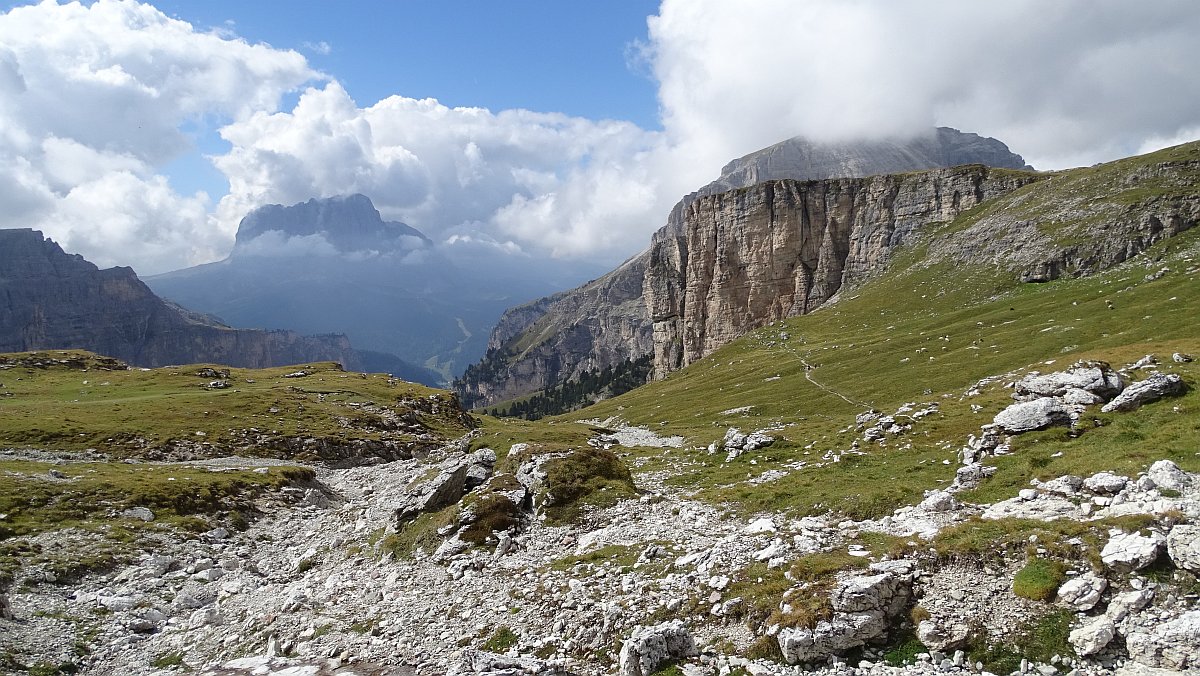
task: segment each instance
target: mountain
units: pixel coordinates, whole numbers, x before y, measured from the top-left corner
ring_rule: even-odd
[[[344,335],[303,336],[289,330],[251,330],[230,328],[213,317],[195,313],[156,297],[128,266],[102,270],[78,255],[69,254],[39,232],[29,229],[0,229],[0,352],[74,348],[84,349],[146,367],[203,362],[254,368],[318,361],[336,361],[352,369],[378,362],[376,357],[356,353]],[[402,377],[420,375],[418,370],[392,362],[388,371]]]
[[[1022,158],[997,140],[940,127],[923,136],[907,140],[852,143],[816,143],[798,136],[728,163],[718,179],[682,199],[671,212],[666,226],[655,234],[652,246],[611,272],[576,289],[513,308],[501,318],[491,336],[484,359],[468,368],[454,386],[466,405],[478,407],[520,397],[592,371],[631,363],[655,351],[654,323],[669,317],[653,314],[644,291],[652,268],[684,262],[668,262],[667,239],[682,236],[693,204],[702,198],[776,179],[811,180],[868,176],[968,164],[1020,170],[1029,169]],[[885,208],[878,216],[909,221],[901,230],[915,226],[921,215],[907,213],[903,203],[893,212],[888,201],[899,194],[883,194],[870,205]],[[963,200],[943,206],[940,192],[923,205],[912,205],[919,212],[936,211],[944,216],[964,206]],[[963,184],[955,186],[965,198],[967,207],[977,201],[971,177],[963,177]],[[790,269],[777,273],[789,275],[797,261],[780,255],[779,264]],[[828,248],[818,255],[841,257],[846,254]],[[857,195],[862,186],[855,186],[840,198]],[[817,307],[812,305],[787,309],[793,313]],[[819,245],[794,241],[791,245],[811,248]],[[660,377],[665,368],[655,368]]]
[[[549,262],[531,267],[528,258],[489,247],[473,249],[467,244],[439,245],[408,224],[385,221],[365,195],[313,199],[293,206],[267,205],[250,212],[241,220],[232,253],[225,260],[148,278],[147,282],[158,294],[240,326],[281,327],[305,333],[345,332],[357,348],[395,356],[438,372],[433,381],[448,380],[484,353],[488,333],[505,308],[586,278],[586,267]]]

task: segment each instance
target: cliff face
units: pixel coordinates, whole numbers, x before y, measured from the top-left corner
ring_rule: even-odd
[[[581,287],[510,309],[500,319],[490,339],[488,353],[454,384],[467,406],[483,406],[532,393],[588,370],[613,366],[651,354],[655,350],[651,313],[642,294],[645,272],[655,265],[669,265],[672,254],[661,246],[661,240],[682,237],[684,216],[699,199],[774,179],[808,180],[873,175],[974,163],[1017,169],[1027,168],[1023,159],[997,140],[942,127],[908,140],[843,143],[816,143],[797,136],[728,163],[717,180],[684,197],[673,210],[664,229],[655,235],[655,244],[614,271]],[[651,262],[656,249],[660,260]]]
[[[101,270],[78,255],[66,254],[57,244],[31,229],[0,230],[0,352],[72,348],[85,349],[141,366],[209,362],[241,367],[263,367],[332,359],[352,368],[358,363],[346,337],[338,335],[307,337],[287,331],[234,330],[180,310],[156,297],[131,269],[122,267]]]
[[[612,272],[571,291],[544,298],[506,311],[491,334],[488,350],[483,360],[469,367],[454,385],[467,408],[485,406],[547,388],[590,370],[601,370],[648,354],[652,351],[651,328],[641,292],[648,256],[642,254],[628,261]]]
[[[777,319],[808,313],[830,300],[844,286],[861,280],[885,266],[894,248],[906,242],[914,230],[925,223],[948,220],[986,200],[1011,191],[1036,179],[1034,174],[994,170],[978,165],[908,174],[804,182],[788,180],[769,181],[747,188],[701,197],[681,208],[668,225],[653,236],[643,293],[653,324],[654,374],[659,378],[706,355],[751,330]]]

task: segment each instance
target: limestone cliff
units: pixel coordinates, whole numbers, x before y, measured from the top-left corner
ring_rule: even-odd
[[[643,292],[653,324],[654,374],[660,378],[703,357],[754,328],[775,320],[810,312],[832,299],[844,285],[860,281],[885,266],[893,250],[907,241],[914,230],[927,223],[948,220],[990,198],[1005,194],[1037,179],[1035,174],[969,166],[913,173],[816,181],[778,180],[700,198],[682,207],[682,213],[653,236]]]
[[[642,294],[643,277],[651,266],[651,250],[647,249],[607,275],[574,289],[507,310],[493,331],[486,356],[455,382],[455,388],[468,406],[484,406],[535,392],[591,369],[599,369],[638,359],[653,352],[651,317]],[[728,163],[718,179],[682,199],[671,212],[664,232],[681,232],[683,215],[698,199],[772,179],[822,179],[910,171],[972,163],[1018,169],[1027,168],[1023,159],[998,140],[941,127],[913,139],[844,143],[818,143],[798,136]]]
[[[243,367],[259,367],[331,360],[353,368],[359,360],[344,335],[302,336],[293,332],[233,329],[167,303],[155,296],[129,267],[118,267],[102,270],[80,256],[68,254],[37,231],[26,229],[0,229],[0,352],[64,348],[85,349],[142,366],[207,362]]]

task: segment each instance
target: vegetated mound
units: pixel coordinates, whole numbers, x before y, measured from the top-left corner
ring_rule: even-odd
[[[963,217],[925,248],[930,264],[947,261],[1003,269],[1019,279],[1032,282],[1094,273],[1115,265],[1160,240],[1193,227],[1200,209],[1197,186],[1197,143],[1093,167],[1043,174],[969,166],[866,178],[813,181],[774,180],[726,192],[695,196],[683,202],[643,256],[576,292],[514,309],[493,335],[489,357],[468,371],[456,387],[471,407],[520,396],[529,383],[544,388],[604,363],[618,364],[646,354],[646,322],[652,321],[649,339],[657,378],[766,323],[811,311],[884,270],[899,251],[939,223]],[[622,288],[618,313],[609,313],[599,301],[613,288]],[[620,326],[609,325],[620,314]]]
[[[51,351],[47,352],[0,355],[0,397],[6,413],[0,420],[0,447],[53,449],[71,451],[93,450],[119,458],[186,460],[234,455],[279,458],[341,466],[387,461],[423,454],[465,434],[476,423],[460,409],[455,395],[399,380],[384,374],[350,373],[330,361],[266,369],[240,369],[204,364],[150,369],[128,367],[122,362],[80,351]]]

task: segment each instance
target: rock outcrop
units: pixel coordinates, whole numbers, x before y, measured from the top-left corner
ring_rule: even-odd
[[[359,360],[344,335],[303,336],[290,331],[243,330],[230,328],[213,319],[184,311],[156,297],[128,266],[102,270],[78,255],[66,254],[57,244],[32,229],[0,229],[0,353],[67,348],[85,349],[146,367],[175,364],[207,362],[254,368],[317,361],[335,360],[352,369]]]
[[[1035,175],[998,172],[977,165],[918,173],[805,182],[788,180],[770,181],[747,188],[700,198],[682,207],[682,213],[653,237],[643,295],[652,318],[656,377],[693,362],[751,330],[774,320],[809,313],[833,298],[843,286],[861,281],[887,264],[894,249],[908,241],[913,232],[928,222],[947,221],[987,199],[1012,191],[1036,179]]]

